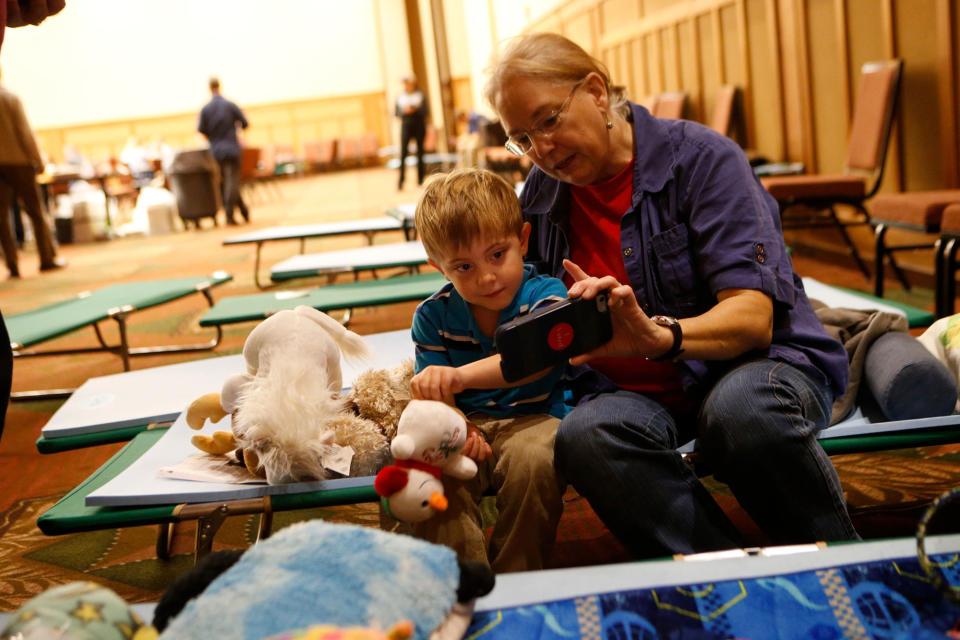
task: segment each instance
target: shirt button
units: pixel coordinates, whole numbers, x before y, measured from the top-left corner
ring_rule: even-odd
[[[627,257],[631,256],[633,252],[632,249],[633,248],[627,248],[623,250],[623,255]]]
[[[757,257],[758,262],[762,264],[765,263],[765,254],[764,256],[761,252]]]

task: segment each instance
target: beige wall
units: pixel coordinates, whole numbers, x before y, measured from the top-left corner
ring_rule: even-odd
[[[905,62],[899,109],[888,154],[882,192],[960,187],[960,0],[489,0],[477,3],[493,7],[493,15],[482,35],[496,39],[515,32],[554,31],[570,37],[607,64],[615,82],[625,84],[636,101],[658,92],[683,90],[689,98],[686,118],[708,122],[719,87],[730,82],[743,89],[747,145],[772,160],[802,161],[811,172],[841,172],[844,168],[850,119],[863,63],[900,57]],[[851,230],[866,254],[872,253],[872,235],[866,227]],[[787,240],[825,245],[837,244],[824,234],[793,237]],[[917,241],[893,230],[889,242]],[[932,271],[926,254],[918,258],[922,269]],[[472,74],[474,85],[482,84],[482,74]]]
[[[258,0],[96,0],[92,2],[69,2],[63,11],[39,26],[7,30],[2,54],[3,84],[21,96],[31,121],[46,145],[66,138],[96,159],[107,150],[115,153],[132,132],[163,135],[169,144],[191,146],[201,142],[195,135],[196,113],[209,97],[206,85],[209,75],[221,77],[224,94],[244,107],[250,121],[249,140],[300,145],[313,136],[375,131],[385,145],[394,139],[392,105],[401,75],[411,69],[403,0],[286,0],[266,5]],[[55,158],[60,156],[60,147],[47,149]]]
[[[905,64],[897,131],[889,154],[884,190],[939,188],[958,185],[960,109],[956,99],[960,77],[957,66],[960,0],[568,0],[493,1],[499,14],[494,21],[497,26],[528,18],[520,31],[552,30],[565,34],[608,64],[615,81],[626,84],[634,100],[665,91],[685,90],[689,98],[687,118],[708,122],[717,90],[722,84],[737,84],[744,90],[749,145],[772,159],[803,161],[811,171],[842,172],[852,104],[858,90],[859,68],[867,61],[900,57]]]

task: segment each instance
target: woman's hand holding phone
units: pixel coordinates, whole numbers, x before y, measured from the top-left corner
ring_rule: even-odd
[[[607,294],[607,303],[610,310],[613,329],[613,336],[608,342],[588,352],[571,358],[569,362],[573,365],[583,364],[596,357],[654,357],[666,352],[671,347],[673,340],[672,334],[668,330],[653,322],[640,307],[636,299],[636,295],[632,287],[619,283],[612,275],[599,278],[588,275],[576,264],[569,260],[564,260],[564,267],[575,281],[569,288],[568,295],[572,298],[580,298],[591,299],[604,290]]]

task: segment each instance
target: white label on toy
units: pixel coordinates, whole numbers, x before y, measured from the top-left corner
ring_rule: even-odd
[[[349,476],[351,462],[355,452],[350,446],[327,445],[327,451],[321,458],[324,467],[330,470],[345,476]]]
[[[197,453],[189,456],[178,465],[161,467],[157,471],[157,477],[173,479],[234,484],[265,484],[265,480],[255,476],[245,467],[237,464],[222,456],[214,456],[204,453]]]

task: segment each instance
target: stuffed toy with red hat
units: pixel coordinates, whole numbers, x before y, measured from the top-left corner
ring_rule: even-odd
[[[375,479],[375,490],[381,497],[386,512],[395,519],[409,523],[420,522],[430,518],[435,512],[446,510],[447,504],[441,479],[443,473],[464,481],[471,478],[477,473],[476,462],[460,453],[466,443],[467,423],[462,414],[455,409],[441,402],[428,400],[411,400],[402,413],[397,426],[397,432],[391,443],[391,450],[396,463],[383,468]]]

